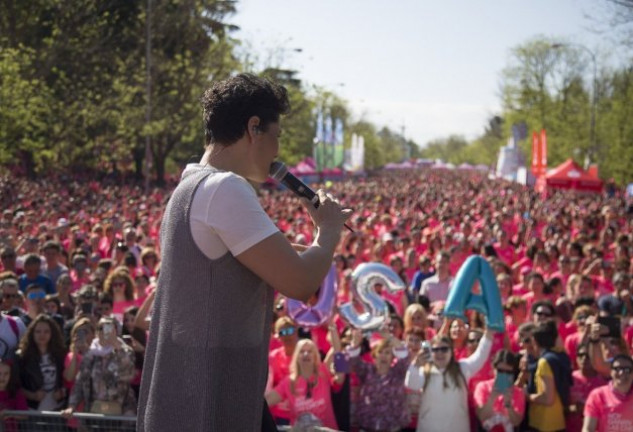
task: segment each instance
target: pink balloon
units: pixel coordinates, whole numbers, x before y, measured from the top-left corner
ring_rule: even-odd
[[[309,306],[302,302],[292,299],[287,299],[286,303],[287,313],[290,318],[300,326],[306,328],[313,328],[318,327],[324,324],[330,319],[334,312],[334,306],[336,301],[337,279],[336,269],[333,264],[321,285],[316,304],[313,306]]]

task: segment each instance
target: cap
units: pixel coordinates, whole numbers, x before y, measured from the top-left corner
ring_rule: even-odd
[[[599,298],[597,303],[599,310],[606,312],[610,315],[621,315],[624,305],[622,301],[612,295],[606,295]]]

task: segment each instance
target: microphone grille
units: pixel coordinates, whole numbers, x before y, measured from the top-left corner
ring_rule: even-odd
[[[283,163],[279,161],[276,161],[271,164],[269,172],[270,177],[279,182],[284,178],[288,171],[287,168],[284,163]]]

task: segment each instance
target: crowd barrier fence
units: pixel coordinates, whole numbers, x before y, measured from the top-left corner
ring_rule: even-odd
[[[3,412],[3,418],[0,422],[0,432],[134,432],[136,428],[136,417],[124,416],[108,416],[100,414],[80,413],[74,413],[71,419],[63,418],[60,412],[44,411],[11,411],[7,410]]]
[[[63,418],[60,412],[48,411],[17,411],[5,410],[0,425],[0,432],[136,432],[136,417],[124,416],[111,416],[99,414],[81,413],[74,413],[71,419]],[[316,427],[304,429],[307,431],[314,432],[326,431],[335,432],[327,428]],[[289,426],[278,426],[279,432],[286,432],[294,430]]]

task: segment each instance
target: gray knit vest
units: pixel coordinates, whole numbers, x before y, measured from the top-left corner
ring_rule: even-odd
[[[161,229],[161,267],[141,385],[137,430],[147,432],[238,431],[260,431],[261,427],[265,385],[267,380],[269,339],[272,316],[273,290],[229,253],[213,261],[202,253],[196,245],[191,234],[189,218],[192,199],[197,188],[214,171],[202,168],[184,178],[172,195],[164,213]],[[222,201],[212,205],[223,206]]]

